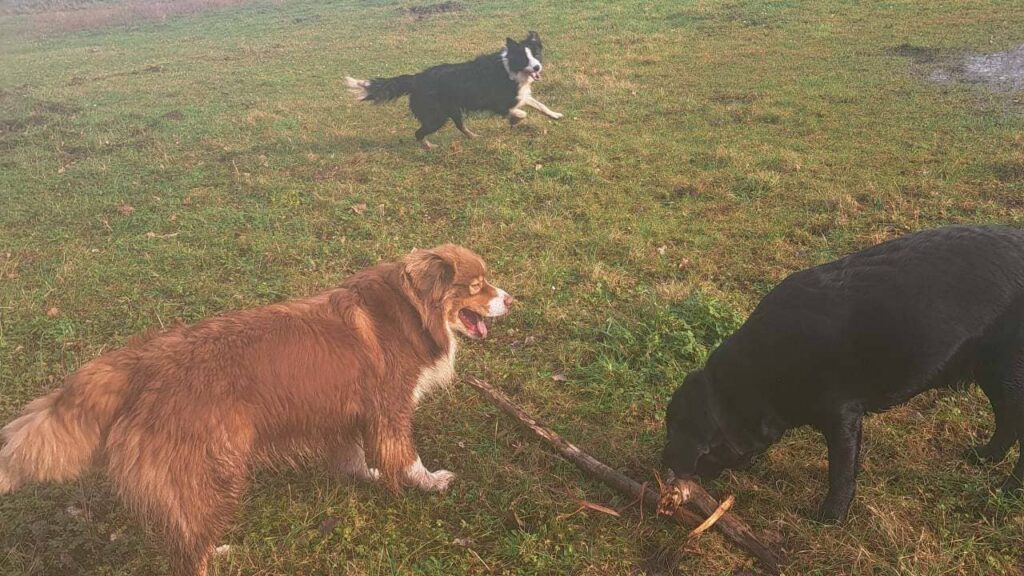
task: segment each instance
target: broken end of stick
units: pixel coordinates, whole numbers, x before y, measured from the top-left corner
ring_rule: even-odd
[[[687,480],[676,479],[668,484],[661,484],[659,478],[660,490],[660,494],[658,502],[657,511],[660,515],[672,516],[684,504],[689,501],[693,492],[692,486],[694,482]]]
[[[704,521],[689,533],[688,538],[695,538],[711,527],[731,508],[735,501],[734,495],[730,495],[724,499],[715,511]]]
[[[676,479],[668,484],[661,484],[660,496],[658,502],[658,514],[679,516],[685,510],[681,507],[686,504],[698,510],[707,518],[689,534],[690,539],[713,526],[721,531],[726,536],[760,561],[769,574],[779,574],[780,560],[775,551],[770,549],[757,539],[748,525],[737,516],[729,512],[735,501],[734,497],[730,496],[720,503],[692,479]]]

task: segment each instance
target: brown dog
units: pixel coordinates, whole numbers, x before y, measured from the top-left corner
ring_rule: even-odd
[[[274,461],[292,462],[323,455],[338,471],[363,479],[382,479],[393,491],[406,484],[430,491],[445,491],[455,474],[425,469],[412,440],[412,416],[418,400],[432,388],[453,380],[457,331],[477,340],[488,333],[483,318],[505,315],[512,298],[486,281],[486,264],[473,252],[453,244],[416,251],[396,263],[382,264],[353,275],[338,288],[312,297],[229,314],[141,338],[92,361],[68,377],[64,387],[30,403],[23,415],[2,429],[5,444],[0,452],[0,494],[29,481],[62,481],[72,479],[93,463],[102,463],[122,499],[166,538],[174,575],[205,576],[212,548],[226,528],[247,485],[252,465]]]

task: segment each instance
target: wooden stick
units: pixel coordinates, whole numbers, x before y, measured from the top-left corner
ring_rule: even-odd
[[[483,395],[486,399],[546,441],[561,455],[589,475],[628,497],[641,501],[649,509],[658,510],[660,497],[657,493],[595,459],[538,422],[515,404],[501,392],[486,382],[472,376],[464,376],[463,380]],[[779,560],[772,551],[756,539],[748,525],[734,514],[721,511],[719,521],[713,525],[749,554],[758,559],[771,574],[779,575]],[[695,482],[688,480],[675,480],[672,486],[686,496],[679,503],[690,503],[706,516],[715,515],[720,505],[716,500]],[[680,507],[676,505],[669,513],[675,516]]]
[[[689,533],[688,538],[693,538],[698,536],[712,526],[731,508],[734,503],[735,499],[734,495],[729,495],[707,519]]]

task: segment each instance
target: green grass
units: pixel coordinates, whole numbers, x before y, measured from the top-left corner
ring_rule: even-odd
[[[895,49],[902,44],[948,53],[1005,50],[1023,42],[1024,4],[1009,0],[882,2],[776,0],[464,3],[464,10],[417,20],[402,10],[409,2],[262,1],[178,17],[134,20],[72,31],[40,9],[48,2],[29,1],[0,17],[0,422],[85,362],[146,328],[321,291],[362,267],[447,240],[467,244],[487,258],[494,281],[521,299],[516,313],[496,324],[488,341],[464,345],[458,369],[496,382],[536,415],[596,456],[640,479],[650,479],[663,439],[661,416],[673,388],[779,279],[796,270],[905,232],[955,222],[1024,224],[1024,121],[1019,95],[926,83],[927,68]],[[217,562],[213,574],[732,574],[749,561],[715,533],[682,548],[682,529],[633,511],[618,518],[577,510],[579,499],[620,507],[629,503],[557,459],[466,388],[456,388],[425,401],[417,415],[417,439],[426,464],[461,474],[449,495],[391,497],[378,487],[344,485],[317,469],[259,473],[233,530],[224,538],[235,550]],[[792,432],[747,472],[727,475],[709,488],[737,495],[739,512],[789,557],[786,574],[1011,574],[1020,569],[1024,506],[992,494],[1008,463],[981,470],[961,462],[959,451],[993,428],[987,403],[976,392],[931,393],[867,422],[858,497],[845,527],[820,526],[807,519],[825,490],[825,449],[818,434]],[[467,142],[450,126],[431,139],[440,147],[430,154],[417,148],[405,103],[374,107],[353,102],[341,79],[392,75],[497,49],[505,36],[539,30],[546,43],[546,75],[534,92],[567,118],[554,123],[536,113],[513,130],[496,117],[471,117],[467,124],[483,137]],[[29,487],[0,499],[0,574],[162,574],[162,554],[116,502],[102,478],[91,476],[73,484]],[[111,3],[61,1],[50,7],[100,10]]]

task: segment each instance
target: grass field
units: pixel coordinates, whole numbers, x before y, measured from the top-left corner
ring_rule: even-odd
[[[1024,223],[1024,105],[1021,94],[927,80],[930,65],[970,52],[1002,51],[1024,43],[1024,5],[1018,1],[686,0],[519,3],[467,0],[452,11],[418,18],[408,2],[287,0],[154,2],[16,0],[0,12],[0,423],[76,367],[147,328],[313,293],[368,265],[448,240],[469,245],[488,259],[494,281],[520,299],[514,314],[492,326],[490,339],[462,347],[458,370],[488,379],[589,452],[639,479],[650,479],[664,438],[661,418],[670,393],[773,285],[790,272],[902,233],[949,223]],[[460,473],[449,494],[390,496],[380,487],[345,485],[316,468],[259,473],[212,574],[589,574],[733,574],[751,567],[746,558],[715,533],[681,548],[685,533],[667,522],[626,510],[621,518],[578,509],[580,499],[621,508],[629,504],[530,440],[468,388],[457,387],[425,401],[417,415],[417,439],[425,463]],[[737,495],[739,512],[788,557],[786,575],[1023,574],[1024,504],[999,498],[992,489],[1009,472],[1009,462],[987,469],[966,465],[959,452],[993,429],[987,401],[976,391],[931,393],[867,422],[858,496],[846,526],[822,526],[807,519],[825,492],[825,445],[809,430],[790,433],[748,472],[727,475],[708,488]],[[506,35],[520,36],[537,29],[545,40],[546,71],[534,94],[567,117],[555,123],[535,113],[513,130],[497,117],[471,117],[467,124],[482,137],[468,142],[450,126],[432,138],[438,150],[420,150],[404,103],[373,108],[351,100],[342,78],[393,75],[498,49]],[[114,499],[102,478],[92,476],[64,486],[33,486],[0,499],[0,574],[163,574],[164,556]]]

